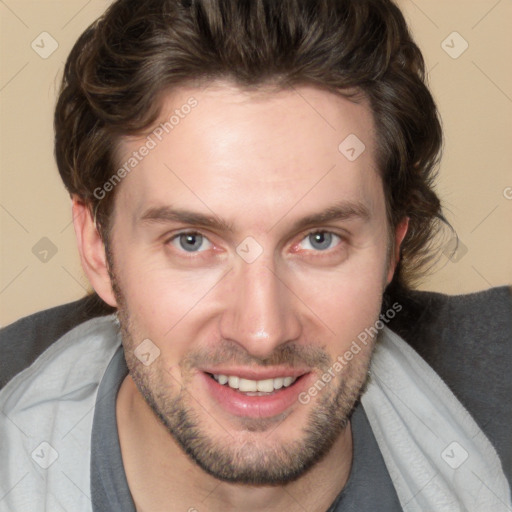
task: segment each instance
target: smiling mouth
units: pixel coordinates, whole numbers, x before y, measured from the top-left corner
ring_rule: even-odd
[[[265,396],[293,386],[293,385],[304,376],[294,377],[289,376],[257,380],[252,380],[239,377],[221,374],[207,374],[219,384],[249,396]]]

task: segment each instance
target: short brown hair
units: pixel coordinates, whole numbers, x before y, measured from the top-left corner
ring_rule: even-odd
[[[269,85],[286,88],[301,84],[312,84],[344,95],[353,90],[363,93],[370,103],[377,131],[377,163],[383,179],[389,223],[394,228],[403,217],[410,217],[409,231],[402,245],[401,260],[393,284],[410,285],[432,259],[431,243],[443,218],[440,202],[432,187],[443,141],[436,105],[425,83],[424,62],[420,51],[412,39],[400,10],[389,0],[118,0],[79,37],[68,58],[55,114],[55,154],[60,174],[69,192],[85,201],[95,214],[102,237],[107,238],[115,190],[101,201],[93,193],[113,175],[116,168],[116,147],[123,136],[141,134],[157,119],[163,94],[171,88],[197,81],[225,79],[247,89]]]

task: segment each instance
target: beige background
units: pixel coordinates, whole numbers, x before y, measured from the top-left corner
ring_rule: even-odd
[[[443,120],[445,131],[445,149],[438,189],[450,220],[458,232],[461,242],[458,252],[450,259],[442,254],[437,270],[422,284],[422,288],[448,293],[465,293],[512,282],[512,40],[512,1],[506,0],[400,0],[399,4],[410,23],[412,31],[425,56],[432,86]],[[79,265],[71,221],[69,199],[60,181],[52,155],[52,114],[58,81],[67,55],[77,37],[108,5],[108,0],[0,0],[0,167],[1,190],[0,195],[1,261],[0,286],[0,325],[5,325],[27,314],[84,296],[88,285]],[[59,47],[45,60],[39,54],[50,51],[57,42]],[[466,42],[469,48],[459,56]]]

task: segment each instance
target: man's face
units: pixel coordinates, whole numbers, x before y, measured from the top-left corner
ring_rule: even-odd
[[[156,144],[118,186],[111,239],[110,256],[128,366],[132,379],[174,438],[204,470],[223,480],[256,484],[279,484],[295,479],[327,453],[346,426],[351,409],[365,382],[373,345],[369,343],[342,368],[332,369],[336,358],[345,353],[359,334],[378,319],[384,287],[390,278],[389,237],[382,184],[375,168],[373,121],[368,107],[311,87],[268,93],[248,93],[219,82],[204,89],[179,89],[167,97],[162,114],[162,123],[194,97],[197,107],[182,109],[180,119],[167,134],[160,129],[150,135]],[[148,140],[144,137],[123,141],[119,154],[121,165]],[[354,160],[362,146],[338,147],[352,133],[365,144],[365,150]],[[309,401],[299,400],[315,383],[320,389]],[[323,386],[317,384],[330,369],[331,380]]]

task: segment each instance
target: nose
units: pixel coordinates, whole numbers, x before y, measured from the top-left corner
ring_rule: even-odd
[[[237,343],[254,356],[262,358],[270,356],[279,345],[296,340],[300,337],[301,329],[297,299],[287,284],[283,276],[278,274],[273,264],[267,260],[263,260],[251,263],[240,262],[234,268],[229,280],[229,294],[223,310],[220,326],[222,338]]]

